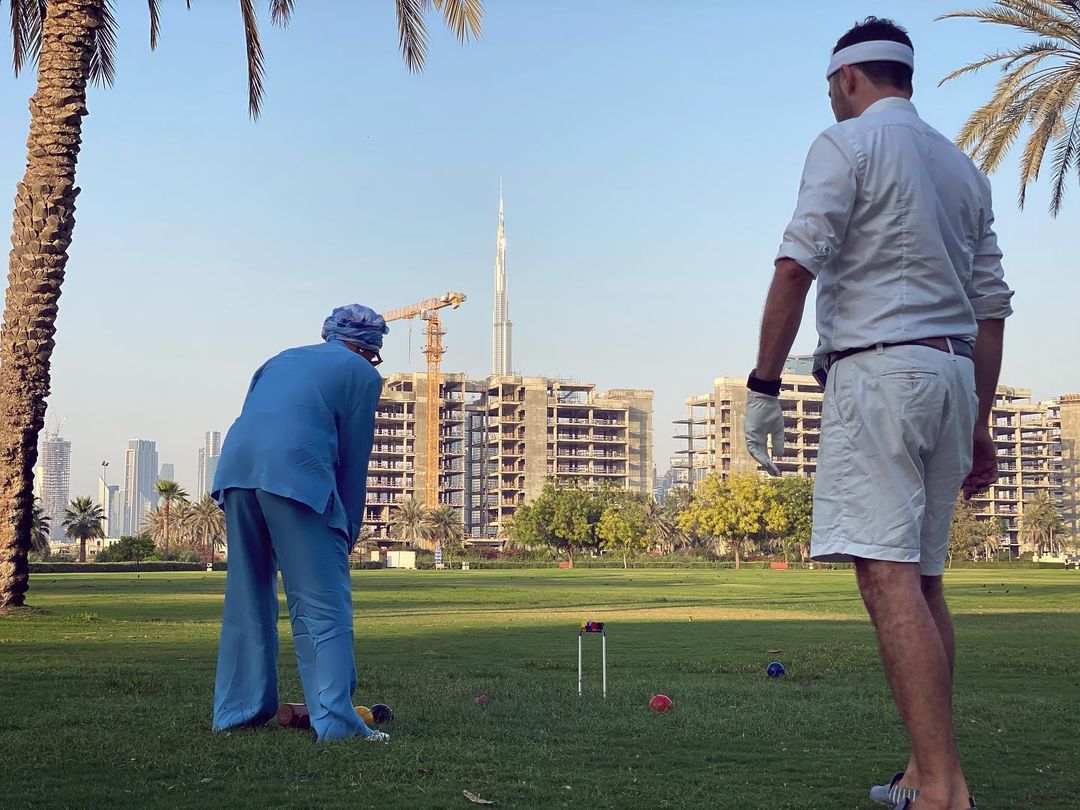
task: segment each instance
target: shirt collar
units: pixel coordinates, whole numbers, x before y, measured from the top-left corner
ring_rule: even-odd
[[[882,98],[866,108],[863,114],[871,112],[881,112],[887,110],[903,110],[911,113],[917,115],[917,110],[914,104],[908,99],[897,96]]]

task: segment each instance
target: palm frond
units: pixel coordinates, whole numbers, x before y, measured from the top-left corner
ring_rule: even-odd
[[[961,149],[968,149],[974,147],[971,152],[977,152],[982,143],[999,124],[1002,116],[1011,103],[1016,89],[1031,73],[1034,65],[1023,63],[999,79],[991,98],[971,115],[962,128],[956,142]]]
[[[442,12],[447,25],[460,43],[467,43],[471,40],[480,38],[484,10],[482,0],[434,0],[435,8]]]
[[[160,21],[159,10],[160,0],[147,0],[150,23],[150,47],[152,51],[156,49],[158,40]]]
[[[286,27],[289,23],[294,10],[295,5],[294,0],[271,0],[271,18],[272,24],[282,27]]]
[[[939,83],[939,87],[947,82],[967,74],[976,72],[985,67],[998,62],[1004,62],[1001,69],[1006,70],[1011,69],[1017,61],[1036,54],[1045,54],[1045,56],[1067,56],[1072,52],[1067,49],[1063,48],[1054,40],[1044,39],[1026,46],[997,52],[957,69],[943,78]]]
[[[937,20],[956,19],[971,19],[979,22],[1016,28],[1039,37],[1056,37],[1080,46],[1080,33],[1068,20],[1049,14],[1039,14],[1031,3],[1019,0],[1026,8],[1022,11],[1012,8],[1013,0],[998,0],[997,4],[992,7],[951,12],[939,16]]]
[[[264,95],[263,83],[264,73],[264,62],[256,15],[254,0],[240,0],[240,4],[243,20],[248,66],[249,114],[253,119],[257,120],[260,114],[262,100]]]
[[[1053,184],[1050,207],[1051,215],[1056,217],[1060,211],[1063,200],[1065,184],[1070,168],[1074,162],[1080,162],[1080,106],[1073,111],[1072,122],[1068,131],[1058,142],[1051,165],[1053,173]]]
[[[426,56],[427,32],[423,17],[429,0],[396,0],[396,7],[401,51],[408,70],[415,73],[420,72],[423,68]]]
[[[1020,186],[1017,199],[1018,206],[1022,211],[1026,202],[1026,193],[1028,184],[1037,181],[1047,145],[1055,137],[1055,133],[1060,127],[1061,118],[1054,113],[1045,117],[1042,122],[1030,135],[1021,158],[1020,173]]]
[[[103,0],[97,7],[100,14],[99,24],[94,30],[89,69],[89,75],[90,81],[99,86],[112,86],[115,79],[115,61],[117,25],[112,0]]]
[[[36,62],[40,47],[41,32],[46,10],[46,0],[10,0],[10,24],[13,47],[13,71],[17,77],[26,65]]]

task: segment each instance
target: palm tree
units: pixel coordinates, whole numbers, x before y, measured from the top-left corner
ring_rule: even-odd
[[[162,510],[163,520],[163,560],[169,560],[169,547],[170,513],[173,503],[186,501],[188,497],[186,492],[174,481],[158,480],[155,485],[156,492],[163,502]]]
[[[196,538],[201,538],[206,561],[213,562],[215,548],[220,545],[225,535],[225,517],[224,513],[214,498],[207,494],[202,497],[197,503],[191,505],[184,523],[194,532]]]
[[[109,86],[114,80],[117,27],[111,0],[9,0],[15,74],[37,60],[37,87],[30,101],[31,116],[26,171],[16,190],[8,284],[0,333],[0,456],[6,460],[0,476],[0,606],[23,606],[28,585],[27,554],[31,544],[33,469],[37,459],[37,440],[44,423],[59,299],[72,237],[77,194],[76,173],[88,82]],[[407,67],[414,72],[422,69],[426,54],[425,14],[433,5],[461,43],[480,35],[482,0],[395,0],[401,49]],[[264,63],[257,21],[256,0],[238,0],[244,28],[248,69],[248,103],[251,116],[257,119],[263,97]],[[272,23],[287,26],[296,0],[269,0]],[[157,46],[160,0],[148,0],[151,50]]]
[[[152,539],[156,545],[161,545],[164,537],[164,516],[161,508],[153,508],[147,512],[143,519],[142,525],[138,529],[140,534],[144,534]]]
[[[391,518],[390,523],[391,528],[398,538],[414,545],[419,541],[426,539],[426,535],[428,523],[428,511],[420,501],[413,497],[400,503]]]
[[[677,542],[685,538],[685,534],[679,529],[671,513],[661,505],[653,498],[649,498],[644,505],[644,520],[652,539],[659,547],[662,553],[672,553],[675,549]]]
[[[948,13],[938,19],[965,18],[1016,29],[1037,39],[1027,44],[987,55],[950,73],[942,83],[991,65],[999,65],[1003,73],[989,101],[972,113],[959,135],[956,143],[971,154],[985,173],[996,170],[1024,127],[1031,129],[1020,162],[1019,207],[1024,206],[1028,184],[1037,180],[1049,147],[1051,151],[1052,187],[1049,213],[1055,217],[1060,213],[1067,175],[1074,167],[1080,178],[1080,4],[1074,0],[999,0],[989,7]]]
[[[65,511],[64,519],[62,525],[68,537],[79,542],[80,546],[79,562],[86,562],[86,540],[91,539],[104,539],[104,532],[102,526],[104,519],[101,506],[94,503],[90,497],[81,496],[72,500],[69,507]]]
[[[451,560],[453,553],[461,549],[464,535],[464,529],[460,515],[451,505],[444,504],[431,511],[427,520],[424,533],[427,539],[432,542],[439,543],[446,554],[448,565]]]
[[[1061,540],[1064,524],[1057,504],[1047,492],[1040,490],[1023,504],[1020,525],[1020,533],[1025,542],[1030,545],[1037,555],[1054,554],[1064,550],[1065,545]]]
[[[35,499],[32,509],[31,550],[36,553],[43,559],[48,559],[51,553],[50,538],[50,517],[44,513],[42,504],[39,499]]]

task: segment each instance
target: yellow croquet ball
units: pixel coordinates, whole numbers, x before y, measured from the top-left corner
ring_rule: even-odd
[[[361,706],[354,706],[357,713],[369,727],[375,724],[373,713],[368,707],[360,705]]]

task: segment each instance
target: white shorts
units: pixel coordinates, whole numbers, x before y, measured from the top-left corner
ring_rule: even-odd
[[[972,435],[978,407],[972,360],[923,346],[895,346],[858,353],[836,362],[829,372],[823,404],[822,433],[815,483],[811,553],[815,561],[850,562],[854,557],[919,564],[923,576],[940,576],[944,570],[954,504],[972,463]]]

